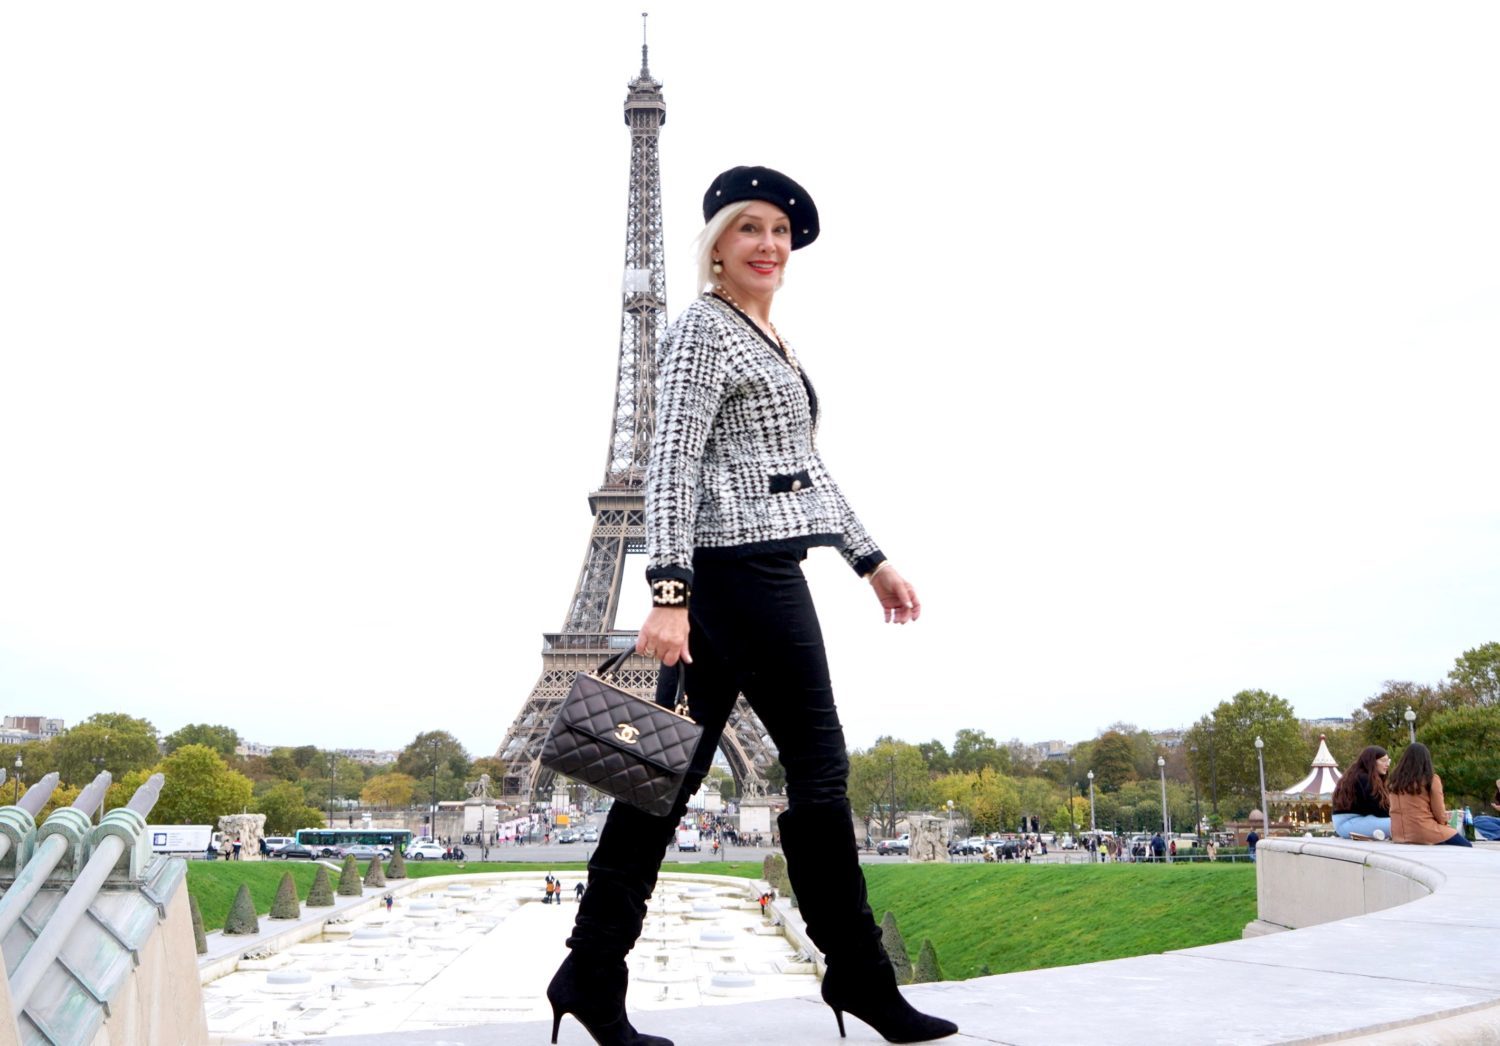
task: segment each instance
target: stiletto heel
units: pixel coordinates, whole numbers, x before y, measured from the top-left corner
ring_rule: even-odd
[[[881,943],[881,933],[871,912],[854,842],[852,810],[846,802],[791,808],[778,818],[792,886],[812,942],[826,954],[826,968],[821,986],[821,997],[834,1012],[841,1037],[845,1037],[845,1013],[861,1019],[891,1043],[920,1043],[956,1034],[954,1022],[919,1012],[907,1001],[897,985],[895,973]]]
[[[599,961],[592,959],[578,959],[578,952],[570,952],[550,983],[546,993],[553,1012],[553,1042],[555,1046],[562,1015],[571,1013],[599,1046],[674,1046],[669,1039],[637,1032],[628,1019],[624,1006],[627,989],[628,973],[623,960]]]

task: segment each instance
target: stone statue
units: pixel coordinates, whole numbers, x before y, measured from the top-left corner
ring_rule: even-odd
[[[909,858],[913,861],[925,862],[948,861],[948,856],[942,833],[944,821],[934,817],[924,817],[912,820]]]
[[[241,843],[241,857],[258,857],[260,853],[260,842],[264,835],[265,814],[241,813],[219,817],[218,828],[227,844]]]

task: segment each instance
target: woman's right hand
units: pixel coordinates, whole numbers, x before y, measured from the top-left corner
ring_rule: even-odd
[[[665,666],[673,666],[680,660],[688,664],[693,663],[688,649],[689,627],[688,611],[684,608],[658,606],[652,608],[640,629],[636,646],[637,653],[660,660]]]

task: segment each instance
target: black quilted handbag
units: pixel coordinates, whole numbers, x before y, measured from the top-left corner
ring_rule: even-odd
[[[679,666],[675,710],[624,691],[607,680],[634,652],[628,649],[602,663],[593,673],[578,673],[554,720],[542,750],[541,763],[548,768],[658,817],[671,811],[703,732],[703,727],[688,716],[683,686],[684,673]]]

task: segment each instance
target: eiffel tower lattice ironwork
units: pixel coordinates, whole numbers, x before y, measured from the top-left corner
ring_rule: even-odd
[[[558,707],[579,671],[591,670],[607,657],[635,644],[637,632],[614,629],[627,554],[644,552],[644,483],[654,425],[656,371],[653,351],[666,329],[665,276],[658,136],[666,114],[660,83],[650,76],[644,42],[640,75],[630,83],[623,113],[632,135],[620,350],[609,453],[603,485],[588,496],[595,523],[562,631],[544,634],[542,673],[495,755],[505,766],[504,794],[513,799],[532,797],[548,790],[553,774],[540,764],[540,752]],[[719,743],[741,795],[765,793],[765,770],[777,756],[764,727],[741,695]],[[657,661],[634,655],[625,664],[615,682],[640,696],[653,696],[659,671]]]

